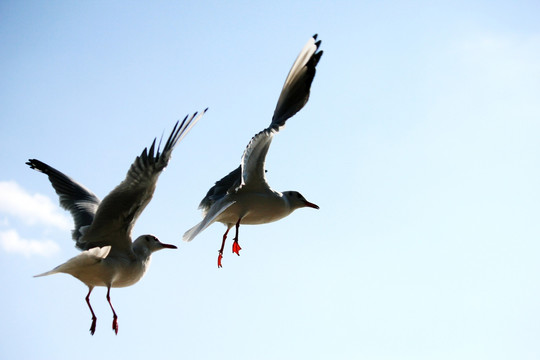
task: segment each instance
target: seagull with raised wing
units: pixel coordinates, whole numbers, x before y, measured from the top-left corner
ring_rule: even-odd
[[[243,154],[240,166],[217,182],[202,200],[199,207],[203,212],[203,220],[184,234],[183,239],[190,242],[202,231],[215,222],[222,222],[227,228],[222,239],[222,243],[218,257],[218,267],[222,266],[223,251],[228,232],[235,225],[236,232],[233,242],[232,251],[238,255],[241,248],[238,242],[238,232],[240,224],[262,224],[276,221],[289,215],[298,208],[307,207],[319,209],[318,206],[308,201],[297,191],[278,192],[270,188],[265,175],[265,158],[274,135],[284,126],[286,121],[304,107],[308,100],[317,65],[323,53],[319,48],[321,42],[316,40],[318,35],[314,35],[303,48],[294,63],[286,79],[277,103],[270,126],[254,136],[247,146]]]
[[[161,152],[160,145],[156,146],[156,140],[137,157],[131,166],[124,180],[101,201],[90,190],[59,171],[36,159],[30,159],[27,163],[30,167],[47,175],[60,200],[60,205],[71,213],[75,226],[72,235],[77,247],[83,252],[55,268],[36,277],[60,273],[70,274],[88,286],[89,290],[85,299],[92,314],[90,333],[94,335],[97,319],[90,303],[90,295],[94,287],[99,286],[107,287],[107,300],[113,312],[112,329],[118,334],[117,316],[110,299],[110,287],[125,287],[135,284],[142,278],[149,266],[152,253],[162,249],[176,249],[176,246],[162,243],[154,235],[142,235],[132,242],[131,233],[137,219],[152,198],[160,174],[168,164],[174,147],[189,131],[205,112],[199,115],[194,114],[175,125]]]

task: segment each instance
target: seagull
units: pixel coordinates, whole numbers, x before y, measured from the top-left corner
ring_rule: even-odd
[[[50,271],[34,276],[37,277],[60,273],[70,274],[85,284],[89,290],[85,299],[92,315],[90,334],[95,333],[97,319],[90,303],[90,294],[95,286],[107,287],[107,300],[113,312],[112,330],[118,334],[118,318],[110,299],[110,287],[125,287],[135,284],[142,278],[149,266],[152,253],[162,249],[176,249],[176,246],[162,243],[153,235],[141,235],[132,243],[131,232],[137,219],[152,198],[159,175],[168,164],[174,147],[189,131],[207,110],[198,115],[194,114],[190,117],[186,116],[180,124],[176,123],[162,151],[159,143],[156,149],[154,140],[148,151],[146,147],[132,164],[124,180],[101,201],[96,195],[82,185],[61,172],[38,160],[32,158],[26,163],[31,168],[46,174],[60,199],[60,205],[71,213],[76,228],[72,231],[72,237],[81,253]]]
[[[243,154],[240,166],[215,183],[200,203],[199,208],[203,213],[203,220],[183,234],[183,241],[190,241],[214,222],[223,223],[227,228],[223,236],[218,258],[218,268],[222,267],[223,250],[229,230],[235,225],[236,232],[233,242],[232,252],[238,255],[241,248],[238,242],[238,231],[241,224],[263,224],[273,222],[288,216],[296,209],[306,207],[318,209],[320,207],[308,201],[297,191],[278,192],[270,188],[265,175],[265,158],[274,135],[284,126],[286,121],[304,107],[308,100],[317,65],[324,51],[318,51],[321,42],[315,34],[303,48],[294,63],[286,79],[280,95],[269,127],[256,134],[248,144]]]

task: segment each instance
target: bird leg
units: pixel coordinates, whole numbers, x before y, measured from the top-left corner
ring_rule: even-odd
[[[234,240],[232,248],[233,253],[235,253],[239,256],[240,256],[239,252],[241,249],[241,248],[238,242],[238,237],[239,229],[241,218],[239,218],[235,226],[236,230],[235,239],[234,237],[233,242]]]
[[[110,287],[108,287],[107,293],[106,297],[112,310],[113,314],[113,319],[112,328],[115,332],[116,335],[118,332],[118,325],[117,316],[110,300]]]
[[[227,227],[227,229],[223,236],[222,243],[222,245],[219,251],[218,260],[218,268],[221,268],[222,266],[221,261],[223,256],[223,251],[224,247],[228,232],[229,232],[230,228],[231,227]]]
[[[85,299],[92,314],[92,321],[91,325],[90,330],[91,335],[94,335],[96,327],[96,324],[97,318],[94,313],[90,303],[90,295],[93,289],[92,287],[89,287],[89,291]]]

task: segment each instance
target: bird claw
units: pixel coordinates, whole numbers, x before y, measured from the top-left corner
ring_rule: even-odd
[[[238,244],[238,240],[233,241],[232,252],[238,254],[236,255],[240,256],[239,252],[241,249],[240,245]]]
[[[112,328],[115,332],[116,336],[118,333],[118,323],[116,315],[113,319]]]
[[[221,251],[218,256],[218,268],[222,268],[222,262],[221,264],[222,259],[223,255],[222,257]]]
[[[96,322],[97,318],[92,318],[92,321],[91,326],[89,332],[90,330],[91,335],[94,335],[96,328]]]

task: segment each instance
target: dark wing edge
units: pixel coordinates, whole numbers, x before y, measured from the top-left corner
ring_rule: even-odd
[[[191,116],[186,116],[183,120],[176,123],[167,140],[161,153],[160,152],[161,140],[156,151],[155,148],[156,140],[155,138],[149,149],[145,148],[139,157],[137,157],[131,166],[127,174],[125,181],[130,181],[137,183],[160,173],[168,164],[170,160],[172,152],[177,145],[205,113],[208,109],[208,108],[199,114],[196,112]]]
[[[269,148],[275,130],[268,128],[253,136],[243,153],[240,165],[235,169],[218,181],[209,190],[198,206],[205,215],[212,206],[212,205],[228,194],[247,187],[253,190],[262,188],[265,189],[269,188],[265,177],[264,160]],[[258,160],[262,158],[262,162]]]
[[[318,51],[321,41],[317,41],[317,33],[306,44],[296,59],[286,79],[276,106],[270,127],[277,130],[284,125],[286,121],[304,107],[309,98],[310,92],[310,88],[316,72],[316,67],[323,53],[323,50]]]
[[[201,209],[205,215],[213,204],[222,198],[228,193],[234,190],[241,185],[241,165],[220,180],[216,182],[214,186],[210,188],[206,195],[201,201],[199,205],[199,209]]]
[[[61,172],[42,162],[36,159],[29,159],[26,163],[30,168],[43,173],[47,175],[52,185],[59,197],[61,207],[70,212],[74,221],[75,227],[72,231],[72,236],[73,240],[78,241],[84,233],[84,229],[92,224],[96,212],[100,202],[98,197],[85,187]]]

